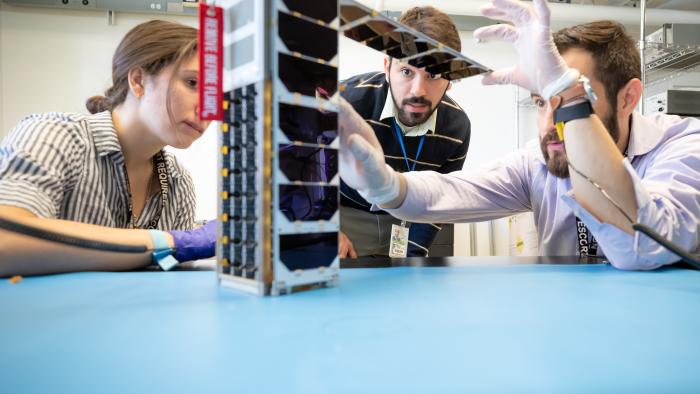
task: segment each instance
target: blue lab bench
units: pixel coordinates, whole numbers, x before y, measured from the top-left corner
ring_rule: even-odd
[[[423,267],[384,264],[384,268],[342,269],[340,286],[272,298],[262,298],[218,287],[213,271],[171,272],[84,273],[25,278],[15,285],[3,278],[0,284],[0,392],[7,393],[391,393],[576,392],[587,393],[700,392],[700,272],[670,267],[651,272],[624,272],[607,265],[512,264],[517,258],[451,258],[448,264],[421,264],[431,259],[412,260]]]

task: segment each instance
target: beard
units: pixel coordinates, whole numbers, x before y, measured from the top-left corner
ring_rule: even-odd
[[[420,97],[413,97],[403,100],[400,107],[395,100],[392,91],[392,99],[397,109],[397,117],[402,124],[408,127],[412,127],[426,122],[435,110],[437,106],[433,107],[432,103],[427,99]],[[403,109],[405,105],[410,105],[408,104],[426,105],[430,110],[426,112],[420,113],[407,111]]]
[[[393,103],[397,111],[398,120],[405,126],[412,127],[426,122],[437,108],[437,104],[433,106],[432,102],[422,97],[412,97],[402,100],[401,105],[397,103],[394,95],[390,77],[388,77],[389,86]],[[422,113],[411,112],[404,110],[404,106],[409,104],[426,105],[430,110]],[[438,103],[441,101],[448,89],[446,88]]]
[[[564,144],[564,150],[553,152],[552,156],[549,155],[547,148],[547,143],[553,141],[559,141],[556,131],[554,131],[544,136],[540,141],[541,150],[545,160],[548,171],[555,176],[559,178],[569,178],[569,167]],[[620,136],[620,130],[617,121],[617,109],[613,106],[608,116],[601,120],[608,131],[611,137],[616,144],[619,140]]]

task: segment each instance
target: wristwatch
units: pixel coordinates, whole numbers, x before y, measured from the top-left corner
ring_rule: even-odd
[[[153,247],[152,258],[153,262],[159,266],[163,271],[167,271],[173,268],[178,262],[172,255],[173,251],[170,247],[164,232],[157,230],[149,230],[149,233],[152,239]]]
[[[597,96],[591,87],[589,79],[582,75],[575,84],[556,95],[551,98],[550,102],[554,111],[554,121],[560,141],[564,141],[563,129],[566,122],[577,119],[588,118],[593,112],[592,106],[597,100]],[[566,105],[576,101],[580,101],[572,105]]]

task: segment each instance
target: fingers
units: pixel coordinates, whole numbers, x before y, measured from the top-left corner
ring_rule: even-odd
[[[496,70],[492,72],[485,75],[482,80],[482,84],[487,85],[491,85],[510,84],[514,83],[514,79],[515,67],[512,67],[504,69]]]
[[[357,253],[356,252],[352,243],[353,242],[349,242],[349,246],[348,244],[349,250],[349,257],[354,259],[358,257]]]
[[[338,234],[339,238],[339,258],[345,258],[349,257],[352,258],[357,258],[357,254],[352,243],[346,235],[340,230]]]
[[[481,41],[486,41],[494,39],[500,40],[508,42],[515,42],[518,37],[518,30],[511,25],[505,24],[499,24],[478,28],[474,33],[474,37]]]
[[[347,236],[341,231],[339,231],[338,234],[339,248],[338,253],[340,258],[344,258],[347,256],[348,250],[347,241]]]
[[[347,111],[350,112],[354,112],[354,110],[352,106],[341,96],[338,97],[338,102],[339,112]]]
[[[531,18],[532,13],[529,5],[523,1],[513,0],[491,0],[494,8],[495,8],[506,14],[505,20],[511,21],[516,24],[529,22]]]
[[[362,136],[367,141],[377,149],[381,151],[381,146],[372,128],[354,109],[346,100],[341,97],[339,99],[338,128],[341,139],[340,137],[341,148],[351,135],[358,134]]]
[[[348,129],[352,131],[359,128],[363,123],[366,123],[358,113],[355,110],[344,98],[340,97],[338,105],[339,109],[338,119],[339,121],[339,126],[343,126]]]
[[[352,135],[348,141],[350,150],[357,161],[361,163],[367,176],[375,176],[385,170],[385,162],[377,157],[382,157],[381,153],[377,152],[375,148],[363,138],[358,135]]]
[[[352,106],[343,98],[339,96],[338,107],[338,128],[341,139],[341,143],[351,134],[358,131],[358,118],[361,119]]]
[[[484,16],[492,19],[506,21],[510,21],[510,16],[506,13],[499,9],[489,4],[485,4],[480,9],[480,13]]]
[[[541,24],[545,26],[549,26],[550,24],[551,13],[546,0],[533,0],[533,3],[538,20]]]
[[[351,135],[348,140],[348,146],[356,160],[364,164],[370,160],[372,148],[361,136],[357,135]]]

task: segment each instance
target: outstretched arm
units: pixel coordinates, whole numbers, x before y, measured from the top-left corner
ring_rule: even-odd
[[[144,246],[150,251],[143,253],[125,253],[91,250],[67,245],[32,237],[0,228],[0,277],[16,275],[34,275],[81,271],[120,271],[141,268],[151,263],[151,252],[153,245],[149,233],[145,230],[137,230],[117,229],[63,220],[39,218],[25,209],[6,206],[0,206],[0,218],[6,219],[29,226],[87,240],[134,246]],[[166,233],[166,237],[170,246],[174,247],[172,236]]]
[[[0,206],[0,218],[42,230],[46,230],[63,235],[82,239],[126,246],[140,246],[145,248],[147,252],[137,253],[106,251],[77,247],[37,238],[0,228],[0,277],[16,275],[35,275],[82,271],[121,271],[145,267],[152,262],[153,241],[149,231],[137,229],[120,229],[105,227],[65,220],[40,218],[25,209],[8,206]],[[160,232],[180,262],[213,256],[216,242],[216,220],[202,227],[189,231]]]

